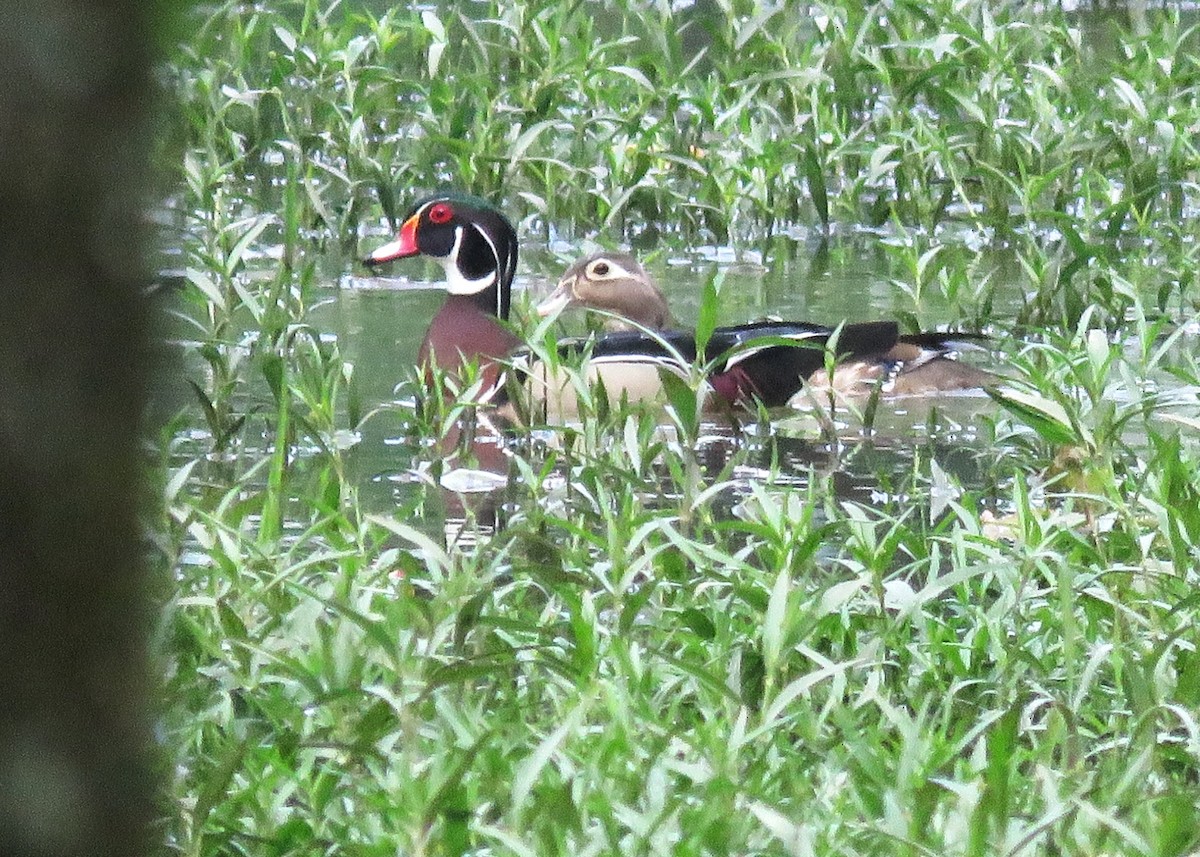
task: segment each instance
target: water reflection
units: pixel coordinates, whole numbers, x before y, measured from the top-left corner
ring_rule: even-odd
[[[986,434],[978,427],[995,406],[983,395],[954,397],[936,402],[926,399],[885,402],[886,426],[868,430],[845,414],[835,414],[836,432],[829,433],[830,419],[789,411],[776,413],[771,421],[737,426],[718,422],[704,424],[697,442],[684,450],[673,427],[662,421],[649,442],[651,463],[603,459],[603,452],[580,453],[577,441],[580,427],[565,426],[531,432],[512,428],[496,432],[494,425],[455,425],[439,443],[420,446],[409,461],[409,478],[391,487],[437,497],[436,510],[427,503],[424,527],[432,535],[440,527],[448,548],[467,549],[503,528],[507,515],[535,496],[545,513],[572,519],[570,503],[584,469],[614,467],[622,472],[610,484],[615,491],[636,490],[639,506],[673,515],[687,506],[689,494],[706,493],[706,513],[721,519],[746,516],[752,498],[773,495],[786,503],[815,489],[822,503],[847,501],[896,513],[897,504],[924,509],[947,499],[930,498],[926,477],[931,461],[951,484],[978,488],[987,478]],[[680,485],[667,457],[694,459],[699,485]],[[412,503],[412,496],[377,496],[379,512]]]
[[[378,404],[378,411],[364,426],[352,461],[367,509],[382,512],[416,503],[418,492],[436,492],[421,508],[458,520],[456,540],[474,525],[488,531],[501,515],[495,506],[510,487],[512,448],[493,440],[467,449],[458,437],[433,446],[414,435],[412,365],[424,330],[443,299],[439,269],[432,267],[409,277],[346,279],[330,301],[312,313],[315,326],[338,334],[342,355],[353,363],[361,400]],[[814,475],[827,481],[837,496],[864,502],[893,494],[892,486],[911,477],[916,449],[970,486],[978,483],[971,459],[980,446],[979,419],[995,412],[987,397],[955,396],[935,399],[884,400],[873,416],[870,433],[863,429],[863,415],[840,409],[832,422],[809,411],[785,410],[772,414],[770,424],[741,433],[722,425],[708,425],[696,454],[708,479],[725,478],[732,461],[735,475],[722,502],[727,512],[737,504],[746,484],[772,472],[775,484],[804,487]],[[913,306],[892,284],[891,259],[873,236],[822,243],[779,242],[765,258],[725,257],[704,252],[649,255],[647,264],[664,288],[682,327],[694,323],[705,280],[719,275],[721,321],[730,324],[770,316],[834,323],[896,317]],[[531,316],[529,308],[547,294],[565,264],[549,247],[524,247],[514,304],[518,327]],[[958,318],[957,309],[924,295],[920,320],[933,326]],[[1010,261],[999,251],[981,255],[978,263],[999,279]],[[581,332],[584,320],[579,316],[567,321],[568,332]],[[1010,313],[1002,295],[994,299],[998,310]]]
[[[448,524],[450,543],[460,545],[503,524],[508,498],[529,495],[513,459],[522,455],[536,473],[552,454],[554,430],[535,443],[524,435],[494,431],[452,435],[428,430],[418,417],[414,366],[418,343],[444,297],[440,267],[408,267],[401,276],[374,278],[360,275],[333,277],[305,318],[323,336],[336,338],[340,358],[353,365],[355,395],[367,417],[358,427],[354,446],[341,452],[347,479],[358,488],[358,499],[365,512],[400,515],[434,537]],[[968,489],[978,488],[985,475],[978,462],[989,440],[995,406],[985,397],[883,400],[866,430],[863,414],[841,407],[829,420],[810,410],[781,409],[759,426],[749,414],[743,427],[707,424],[694,453],[706,485],[722,482],[713,509],[730,516],[757,484],[778,492],[805,491],[815,480],[834,498],[869,504],[887,503],[912,490],[916,472],[927,472],[930,459]],[[831,323],[900,317],[915,310],[911,298],[896,288],[893,261],[876,236],[866,234],[813,243],[779,239],[757,254],[734,254],[709,248],[689,253],[650,252],[646,263],[663,287],[681,326],[694,325],[705,281],[719,276],[721,322],[731,324],[771,316]],[[249,372],[236,394],[232,412],[249,416],[234,448],[195,473],[213,485],[234,484],[246,461],[269,457],[274,439],[268,432],[273,399],[260,374]],[[524,246],[514,305],[520,327],[580,247]],[[305,518],[306,503],[326,489],[321,449],[293,447],[295,475],[291,481],[298,520]],[[995,283],[1019,283],[1002,248],[980,252],[974,262]],[[919,323],[933,327],[960,319],[959,310],[930,293],[922,298]],[[199,429],[177,435],[176,453],[187,459],[208,455],[214,439]],[[992,302],[999,317],[1013,317],[1020,289],[997,290]],[[569,488],[570,468],[555,467],[545,477]],[[184,369],[196,377],[207,370],[192,350],[184,353],[197,364]],[[673,490],[660,470],[657,488],[667,500]],[[582,332],[581,314],[570,319],[564,332]]]

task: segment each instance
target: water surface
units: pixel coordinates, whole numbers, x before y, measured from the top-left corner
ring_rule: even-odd
[[[731,324],[770,316],[833,324],[918,314],[923,325],[941,328],[962,314],[926,295],[917,306],[903,288],[892,282],[895,267],[877,236],[861,235],[832,242],[784,242],[775,254],[707,248],[686,252],[650,252],[647,265],[668,294],[679,327],[694,325],[704,284],[713,276],[720,278],[721,322]],[[337,336],[344,358],[353,363],[364,408],[383,407],[366,422],[352,458],[366,504],[377,511],[405,502],[422,485],[417,473],[437,459],[427,440],[409,435],[412,366],[424,331],[444,297],[439,267],[408,259],[394,264],[379,277],[358,268],[346,274],[311,314],[311,323]],[[848,496],[866,502],[888,498],[892,483],[910,478],[916,456],[938,459],[940,467],[970,484],[980,479],[975,461],[989,432],[979,430],[996,408],[988,398],[980,395],[883,400],[869,433],[853,413],[837,412],[838,437],[834,443],[822,433],[822,423],[806,410],[776,410],[771,423],[741,434],[714,424],[702,457],[714,474],[736,444],[752,444],[764,478],[773,460],[780,462],[783,480],[803,485],[810,471],[833,476]],[[531,307],[547,293],[571,257],[537,246],[524,250],[514,298],[515,315],[529,317]],[[1007,276],[1003,252],[995,252],[986,264],[992,278]],[[581,313],[562,319],[563,332],[580,333],[584,322]],[[756,468],[748,465],[741,475],[753,479]],[[983,354],[983,366],[995,362]]]

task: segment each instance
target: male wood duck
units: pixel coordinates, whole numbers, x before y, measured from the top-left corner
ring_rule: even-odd
[[[477,363],[482,377],[481,399],[488,399],[501,387],[502,361],[523,343],[510,329],[499,322],[509,317],[512,281],[517,263],[517,239],[515,229],[499,211],[483,200],[463,195],[441,194],[419,201],[405,218],[395,240],[374,250],[364,261],[369,266],[420,255],[433,258],[445,268],[447,298],[429,326],[418,353],[418,364],[423,367],[427,383],[432,383],[434,367],[461,384],[466,366]]]
[[[433,367],[461,380],[466,366],[477,363],[484,382],[478,400],[499,403],[505,399],[504,371],[522,342],[506,325],[517,258],[517,237],[511,223],[488,202],[469,196],[444,192],[419,201],[405,217],[395,240],[376,249],[363,261],[370,266],[423,254],[435,259],[445,268],[447,299],[429,326],[417,357],[429,383],[434,377]],[[725,355],[705,379],[715,394],[709,404],[760,402],[768,407],[782,406],[825,364],[824,348],[836,332],[831,327],[795,322],[760,322],[716,329],[707,343],[707,355]],[[610,398],[644,399],[661,393],[660,371],[666,369],[686,377],[690,363],[698,357],[694,336],[678,330],[651,335],[635,330],[608,334],[593,341],[573,340],[560,344],[563,354],[588,350],[590,380],[602,382]],[[883,353],[912,338],[900,336],[894,321],[843,325],[835,334],[839,359]],[[573,411],[573,404],[562,401],[569,382],[532,369],[526,373],[541,398],[557,397],[559,414]],[[633,286],[651,282],[632,257],[608,255],[609,263],[626,276],[612,278]],[[583,263],[593,279],[605,277],[594,258]],[[667,325],[670,315],[643,314],[659,327]],[[799,347],[777,344],[783,338],[815,347]],[[771,337],[775,343],[756,347],[752,341]]]
[[[863,343],[837,364],[831,380],[822,360],[805,377],[810,386],[819,389],[832,387],[836,392],[848,395],[869,394],[878,386],[883,394],[896,397],[980,388],[996,382],[996,376],[955,359],[956,347],[979,347],[972,341],[984,338],[968,334],[917,333],[900,335],[894,324],[876,328],[879,338],[873,343]],[[599,252],[575,262],[560,279],[553,293],[536,308],[539,315],[547,316],[572,306],[603,310],[621,318],[606,317],[605,324],[611,329],[632,329],[636,326],[659,330],[670,326],[670,313],[666,298],[654,279],[630,253]],[[846,325],[842,332],[855,329],[860,325]]]

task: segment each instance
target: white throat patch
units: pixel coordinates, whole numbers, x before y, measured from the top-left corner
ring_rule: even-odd
[[[449,254],[439,260],[443,266],[446,276],[446,286],[448,293],[459,295],[473,295],[484,291],[493,285],[496,281],[496,271],[491,272],[477,279],[470,279],[464,276],[458,266],[458,258],[464,235],[464,226],[456,226],[454,243]],[[495,248],[487,234],[471,224],[481,234],[492,248],[494,254]]]

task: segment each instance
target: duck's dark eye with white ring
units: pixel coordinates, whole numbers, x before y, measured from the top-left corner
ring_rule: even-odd
[[[594,276],[605,276],[609,273],[610,269],[609,265],[605,262],[598,262],[593,265],[592,272]]]

